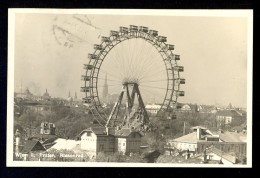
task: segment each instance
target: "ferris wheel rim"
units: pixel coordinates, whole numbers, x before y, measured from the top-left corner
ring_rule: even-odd
[[[153,35],[149,32],[155,30],[145,31],[140,30],[135,31],[131,31],[131,29],[127,29],[129,30],[123,32],[119,31],[111,31],[109,37],[102,37],[102,42],[94,46],[94,52],[88,56],[90,60],[89,60],[88,64],[90,68],[86,67],[86,73],[85,77],[90,77],[88,88],[89,86],[89,90],[82,91],[87,95],[85,99],[92,98],[92,103],[99,114],[100,118],[101,116],[100,111],[104,114],[105,120],[107,116],[102,111],[104,109],[101,104],[98,93],[98,78],[101,67],[107,55],[113,48],[122,42],[128,40],[136,38],[144,40],[152,45],[157,51],[160,55],[165,64],[165,68],[167,75],[167,87],[165,95],[161,106],[158,112],[158,115],[162,111],[167,110],[171,104],[177,104],[178,94],[180,87],[180,83],[176,83],[175,80],[180,78],[179,70],[175,71],[175,67],[179,67],[176,60],[179,60],[179,55],[173,54],[174,46],[172,50],[168,48],[167,40],[159,40],[159,38],[164,36]],[[87,80],[85,80],[85,86],[81,88],[87,87]],[[178,59],[175,59],[177,55]],[[89,70],[91,72],[88,74]]]

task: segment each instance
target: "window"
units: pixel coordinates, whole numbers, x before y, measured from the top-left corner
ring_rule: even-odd
[[[91,136],[91,132],[87,132],[87,136]]]
[[[125,143],[123,143],[123,146],[125,146]]]

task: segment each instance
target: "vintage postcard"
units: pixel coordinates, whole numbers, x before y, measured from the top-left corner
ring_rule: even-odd
[[[252,167],[252,70],[253,10],[183,10],[79,9],[9,9],[8,18],[8,103],[7,126],[7,166],[12,167],[163,167]]]

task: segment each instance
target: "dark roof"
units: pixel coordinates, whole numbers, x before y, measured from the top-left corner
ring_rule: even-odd
[[[23,152],[39,151],[45,151],[45,149],[42,144],[38,141],[34,140],[27,140],[24,145],[24,147],[22,151]]]

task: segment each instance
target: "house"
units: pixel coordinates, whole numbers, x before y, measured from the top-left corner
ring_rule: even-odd
[[[115,141],[114,130],[113,128],[103,127],[98,127],[94,128],[89,128],[82,131],[79,135],[81,141],[80,142],[80,148],[89,152],[90,155],[95,156],[100,152],[109,153],[113,153],[115,150]]]
[[[18,157],[23,157],[24,160],[27,161],[31,160],[32,155],[35,153],[46,151],[46,149],[44,147],[39,141],[35,140],[26,140],[25,142],[22,150],[21,153],[15,155]],[[23,156],[20,156],[21,155]]]
[[[176,149],[181,151],[188,150],[192,152],[197,152],[198,144],[200,142],[214,141],[218,142],[219,140],[219,136],[212,133],[207,129],[205,127],[197,126],[191,128],[192,132],[188,134],[178,138],[171,140],[173,139],[169,139],[168,142],[168,144],[172,147],[176,148]]]
[[[119,152],[124,152],[122,153],[127,154],[132,153],[140,151],[139,149],[140,149],[141,144],[141,140],[142,134],[141,136],[140,132],[134,131],[128,128],[123,128],[115,133],[116,142],[115,143],[115,150]]]
[[[240,113],[239,115],[235,110],[221,110],[217,111],[216,115],[217,127],[219,127],[227,125],[231,123],[234,118],[241,117]]]
[[[89,128],[84,130],[79,134],[80,140],[80,149],[88,152],[88,154],[95,157],[99,152],[109,153],[120,152],[127,154],[137,152],[139,151],[141,143],[141,138],[142,136],[140,132],[132,130],[128,128],[123,128],[120,130],[115,131],[115,128],[101,127],[98,127],[94,128]]]
[[[147,113],[148,113],[153,116],[154,115],[156,115],[160,109],[161,107],[161,105],[157,104],[150,104],[152,105],[148,104],[145,106]]]

